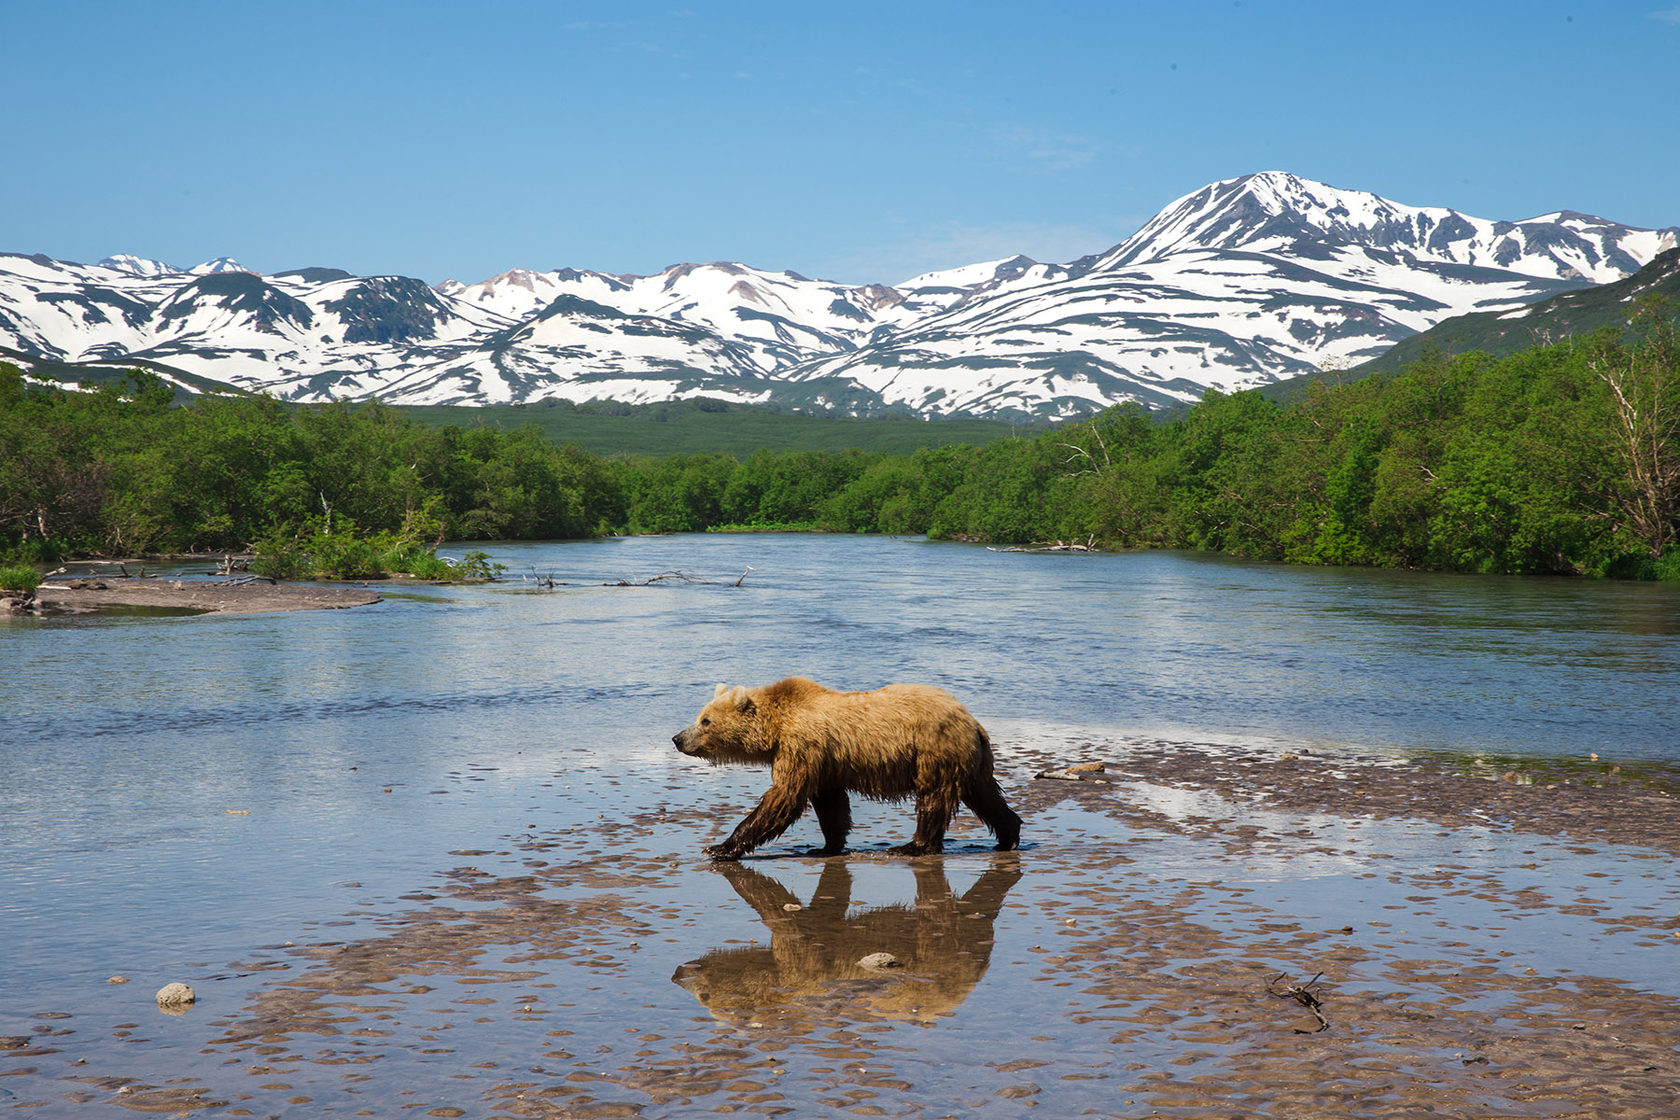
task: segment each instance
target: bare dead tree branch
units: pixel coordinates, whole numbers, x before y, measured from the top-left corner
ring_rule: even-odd
[[[1295,1034],[1313,1034],[1329,1029],[1329,1022],[1322,1012],[1320,998],[1309,989],[1323,976],[1321,971],[1303,985],[1297,985],[1290,983],[1279,989],[1278,982],[1287,980],[1287,973],[1282,973],[1268,981],[1266,988],[1268,994],[1277,998],[1293,999],[1311,1012],[1320,1025],[1316,1030],[1310,1031],[1295,1027]]]

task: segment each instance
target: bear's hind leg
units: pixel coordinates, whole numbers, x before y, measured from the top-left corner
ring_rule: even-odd
[[[963,793],[963,803],[996,835],[996,850],[1005,851],[1014,849],[1018,846],[1022,820],[1007,804],[995,779],[988,774],[975,777]]]
[[[817,817],[824,839],[824,846],[811,852],[816,855],[839,855],[845,850],[846,841],[852,825],[848,793],[842,788],[836,787],[818,792],[811,797],[811,804]]]
[[[917,826],[914,836],[909,843],[888,849],[891,853],[912,856],[942,853],[944,834],[956,807],[956,797],[947,788],[920,790],[916,799]]]

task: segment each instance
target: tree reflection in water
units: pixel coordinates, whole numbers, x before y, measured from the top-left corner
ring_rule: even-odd
[[[851,913],[852,877],[845,858],[827,858],[811,902],[803,905],[783,884],[740,863],[723,862],[713,865],[770,930],[770,945],[718,948],[678,968],[672,980],[690,992],[721,1022],[760,1021],[796,1031],[832,1028],[837,1022],[878,1017],[927,1024],[954,1013],[987,972],[994,940],[994,926],[1007,894],[1022,876],[1017,854],[995,855],[968,892],[957,897],[946,878],[943,857],[913,860],[916,889],[915,906],[893,904]],[[900,967],[873,968],[859,962],[876,953],[891,953]]]

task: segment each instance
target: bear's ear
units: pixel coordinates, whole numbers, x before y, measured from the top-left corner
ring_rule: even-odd
[[[743,713],[750,713],[755,710],[755,705],[748,690],[742,686],[738,686],[729,692],[729,702],[735,705],[738,710]]]
[[[713,700],[720,698],[730,691],[730,686],[723,683],[718,683],[715,687]]]

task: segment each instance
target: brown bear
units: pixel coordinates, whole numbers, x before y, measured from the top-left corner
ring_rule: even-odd
[[[993,832],[998,851],[1016,848],[1022,822],[1004,800],[993,773],[993,756],[987,732],[951,694],[931,686],[897,684],[866,692],[838,692],[797,676],[756,688],[719,686],[693,724],[672,738],[680,752],[718,764],[735,763],[770,766],[772,786],[727,839],[704,850],[715,859],[733,860],[782,834],[811,805],[824,837],[823,856],[842,853],[851,824],[848,790],[878,800],[916,799],[917,825],[912,841],[890,850],[901,855],[941,853],[946,829],[960,799]]]

